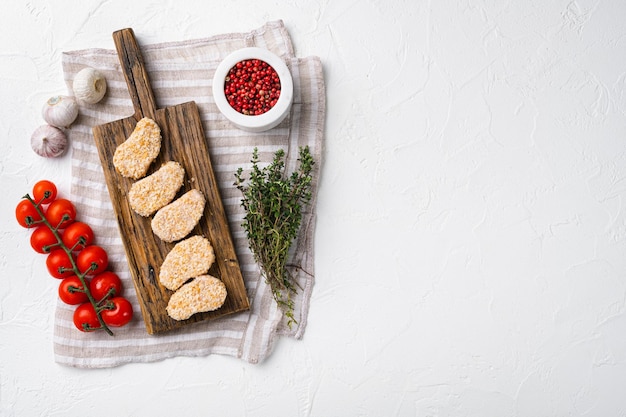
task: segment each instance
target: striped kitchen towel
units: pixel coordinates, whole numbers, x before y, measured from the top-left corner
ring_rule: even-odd
[[[96,235],[96,242],[108,251],[111,269],[120,276],[125,286],[124,294],[133,304],[135,316],[130,325],[114,329],[115,337],[108,336],[105,332],[83,333],[75,328],[72,321],[73,307],[58,302],[55,313],[54,342],[55,361],[64,365],[86,368],[112,367],[131,362],[153,362],[176,356],[230,355],[256,364],[267,358],[277,337],[284,336],[301,339],[305,331],[314,276],[314,256],[313,249],[317,180],[321,163],[325,113],[325,88],[321,63],[318,57],[297,58],[288,33],[282,21],[272,21],[251,32],[225,34],[202,39],[146,45],[141,45],[141,33],[137,35],[156,100],[158,109],[194,100],[199,108],[213,165],[236,248],[251,306],[248,311],[194,324],[163,334],[149,335],[146,331],[128,268],[125,254],[91,130],[93,126],[133,115],[133,109],[115,50],[89,49],[63,53],[62,61],[64,77],[71,96],[73,80],[78,71],[87,66],[100,70],[107,79],[108,89],[104,100],[94,105],[80,104],[80,115],[68,132],[72,146],[71,169],[71,197],[77,208],[78,218],[92,226]],[[296,299],[296,317],[298,324],[289,328],[251,254],[241,224],[244,214],[240,205],[241,193],[233,186],[234,174],[238,167],[249,168],[253,149],[258,146],[260,154],[269,161],[276,150],[283,148],[287,154],[286,167],[291,171],[296,165],[299,146],[309,146],[316,161],[311,203],[306,207],[299,236],[294,243],[291,263],[300,266],[295,272],[301,289]],[[289,116],[278,127],[263,133],[248,133],[233,127],[219,112],[212,98],[211,83],[213,73],[219,62],[233,50],[251,46],[267,48],[285,60],[291,71],[294,82],[294,102]]]

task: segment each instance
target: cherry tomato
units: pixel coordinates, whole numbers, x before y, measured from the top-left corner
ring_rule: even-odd
[[[20,225],[26,228],[34,227],[33,222],[37,222],[42,220],[42,219],[35,206],[30,200],[24,199],[17,204],[15,214],[16,212],[16,219]]]
[[[51,251],[48,255],[46,261],[46,265],[50,274],[56,278],[64,278],[69,276],[74,275],[74,273],[71,261],[64,249],[56,248]]]
[[[46,180],[41,180],[36,183],[33,188],[33,199],[36,203],[41,204],[48,204],[55,200],[57,193],[57,188],[53,182]]]
[[[54,234],[47,225],[41,225],[35,229],[31,235],[30,239],[30,243],[32,247],[36,252],[44,254],[50,252],[52,248],[58,245],[58,240]]]
[[[108,256],[106,251],[101,247],[96,245],[92,245],[86,247],[77,254],[77,265],[80,272],[90,275],[95,275],[105,271],[108,265]]]
[[[85,332],[95,330],[101,327],[97,314],[93,306],[89,301],[78,306],[75,311],[73,317],[73,321],[75,326],[81,331]]]
[[[76,210],[74,205],[67,199],[58,199],[49,204],[45,215],[47,219],[53,227],[58,227],[59,229],[63,229],[75,221],[76,215]]]
[[[110,271],[106,271],[97,275],[91,280],[90,287],[90,291],[94,299],[99,302],[108,295],[112,297],[121,295],[122,291],[122,283],[118,275]],[[109,292],[110,290],[113,290],[110,295]]]
[[[108,326],[119,327],[126,325],[132,319],[133,313],[132,305],[128,300],[122,297],[114,297],[105,304],[105,309],[101,311],[101,317]]]
[[[80,250],[87,246],[91,245],[94,239],[94,233],[90,226],[82,222],[75,222],[66,227],[62,235],[62,240],[66,247],[72,250]]]
[[[67,304],[76,305],[84,303],[89,301],[87,294],[84,292],[84,288],[80,280],[76,275],[72,275],[63,279],[60,284],[58,289],[58,293],[61,300]]]

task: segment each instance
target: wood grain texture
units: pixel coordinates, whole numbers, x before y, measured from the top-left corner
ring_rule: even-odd
[[[149,79],[140,50],[132,29],[128,28],[117,31],[113,33],[113,38],[128,89],[135,111],[135,118],[138,120],[145,116],[155,120],[156,103]]]
[[[181,327],[188,324],[249,309],[249,303],[228,223],[214,173],[197,105],[194,101],[156,110],[154,97],[138,46],[132,29],[124,29],[113,34],[120,61],[128,84],[135,111],[134,116],[93,127],[93,133],[127,257],[132,278],[148,333],[153,334]],[[221,308],[213,312],[199,313],[184,321],[176,321],[167,316],[166,307],[172,293],[158,282],[159,269],[166,256],[175,244],[161,241],[151,230],[151,217],[141,217],[130,208],[127,195],[133,182],[117,173],[112,161],[116,148],[128,138],[133,131],[137,122],[144,116],[154,119],[162,129],[162,144],[160,154],[151,166],[148,175],[157,170],[165,161],[178,161],[185,168],[185,181],[177,197],[194,188],[200,190],[207,199],[203,216],[199,223],[189,236],[200,235],[207,237],[214,248],[216,260],[209,273],[219,278],[225,283],[228,293],[227,299]]]

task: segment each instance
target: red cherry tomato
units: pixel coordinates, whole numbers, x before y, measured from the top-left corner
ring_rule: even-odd
[[[112,297],[121,295],[122,291],[122,283],[118,275],[110,271],[106,271],[97,275],[91,280],[90,287],[90,291],[94,299],[99,302],[108,295]]]
[[[50,274],[56,278],[64,278],[75,274],[74,273],[72,263],[65,250],[60,248],[56,248],[51,251],[48,255],[46,261],[46,265]]]
[[[84,288],[80,280],[76,275],[73,275],[63,279],[60,284],[58,289],[58,293],[61,300],[67,304],[76,305],[84,303],[89,301],[87,294],[84,292]]]
[[[63,229],[75,221],[76,215],[76,210],[74,205],[67,199],[58,199],[49,204],[45,215],[47,219],[53,227],[58,227],[59,229]]]
[[[46,180],[41,180],[34,185],[33,190],[33,199],[36,203],[41,204],[48,204],[55,200],[57,193],[57,188],[53,182]]]
[[[96,245],[92,245],[86,247],[77,254],[77,265],[80,272],[89,275],[95,275],[105,271],[108,265],[108,256],[106,251],[101,247]]]
[[[87,302],[82,304],[77,307],[74,313],[73,318],[74,325],[81,331],[85,332],[95,330],[101,327],[96,311],[91,303]]]
[[[106,308],[101,311],[101,317],[108,326],[119,327],[126,325],[132,319],[133,311],[131,303],[126,299],[122,297],[114,297],[105,304]]]
[[[30,239],[30,243],[32,247],[36,252],[44,254],[50,252],[52,248],[56,247],[58,244],[57,238],[47,225],[41,225],[35,229],[31,235]]]
[[[34,227],[33,222],[37,222],[42,220],[41,216],[38,212],[34,204],[30,200],[24,199],[17,204],[15,214],[16,212],[16,219],[20,225],[26,228]]]
[[[67,247],[71,250],[80,250],[87,246],[91,245],[94,239],[94,233],[90,226],[82,222],[74,222],[65,228],[62,235],[62,240],[66,247]]]

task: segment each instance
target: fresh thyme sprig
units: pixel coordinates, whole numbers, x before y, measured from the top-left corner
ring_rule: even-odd
[[[236,180],[234,184],[243,194],[241,205],[246,212],[242,225],[247,235],[249,246],[256,260],[260,265],[266,282],[270,285],[274,298],[288,319],[289,326],[297,322],[294,315],[294,302],[293,297],[297,292],[297,282],[286,267],[289,250],[299,231],[303,206],[311,200],[312,169],[314,161],[308,146],[299,148],[298,168],[290,175],[285,174],[285,152],[281,149],[275,152],[273,161],[263,169],[259,167],[260,162],[257,148],[253,149],[252,166],[248,185],[243,177],[243,168],[239,168],[235,174]]]

